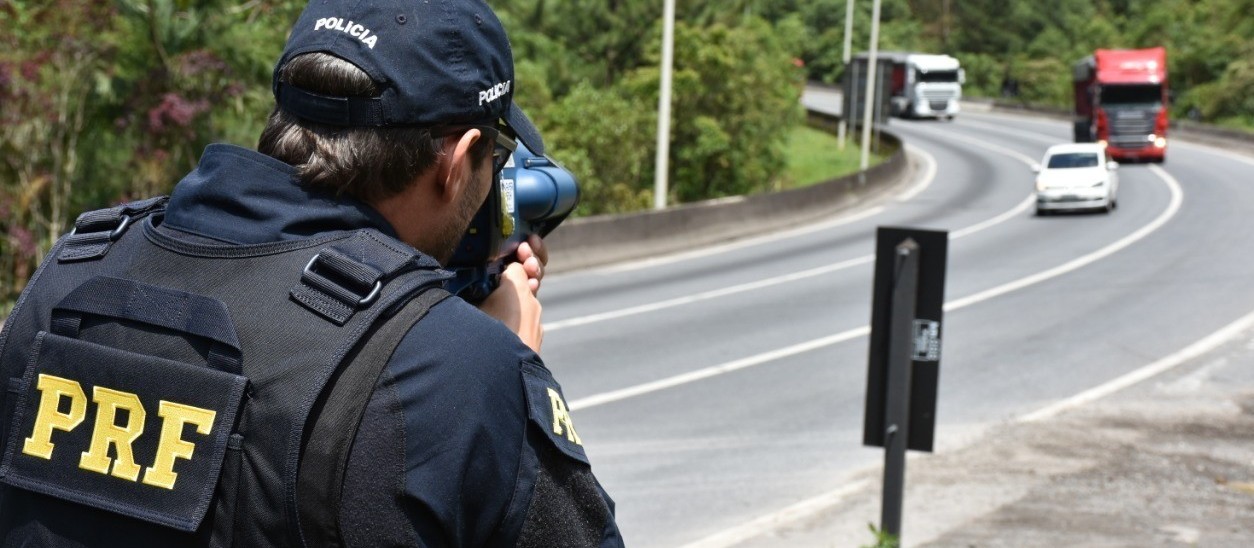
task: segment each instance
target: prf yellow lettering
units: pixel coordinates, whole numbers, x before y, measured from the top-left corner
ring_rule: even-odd
[[[581,440],[574,428],[573,423],[565,403],[558,392],[552,388],[548,388],[548,394],[550,399],[553,417],[553,432],[558,435],[565,435],[568,440],[578,445],[582,445]]]
[[[93,400],[98,408],[89,450],[82,453],[79,464],[80,468],[136,482],[142,467],[135,463],[132,445],[143,432],[146,413],[138,397],[134,394],[97,386],[93,389]],[[116,426],[117,409],[124,409],[129,411],[126,426]],[[116,460],[109,457],[110,446],[117,456]]]
[[[176,459],[192,459],[196,445],[182,438],[184,425],[192,424],[200,435],[210,435],[217,411],[161,400],[157,414],[162,418],[162,427],[152,467],[143,468],[136,462],[132,445],[143,435],[146,412],[137,394],[96,386],[93,390],[93,402],[98,406],[89,448],[80,455],[79,468],[172,490],[179,474],[173,471]],[[25,439],[22,453],[51,461],[55,447],[51,440],[53,430],[72,431],[85,419],[88,400],[79,382],[73,380],[40,373],[36,387],[41,395],[31,435]],[[126,424],[119,426],[117,422],[119,408],[127,412]],[[68,412],[63,413],[59,410],[66,399],[70,401]]]
[[[86,411],[87,398],[79,383],[75,381],[45,374],[39,374],[36,387],[40,393],[40,401],[36,416],[32,435],[24,440],[23,453],[28,455],[45,459],[51,459],[54,448],[51,438],[53,430],[71,431],[83,421]],[[61,401],[67,396],[70,400],[70,408],[68,413],[61,413],[59,409]]]
[[[162,429],[157,450],[156,458],[152,466],[145,470],[143,483],[172,490],[178,474],[173,471],[176,458],[191,459],[196,445],[181,439],[184,424],[194,424],[199,434],[208,435],[216,415],[216,411],[199,408],[162,400],[159,405],[159,416],[163,418]]]

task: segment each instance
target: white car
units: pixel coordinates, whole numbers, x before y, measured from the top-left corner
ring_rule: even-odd
[[[1117,207],[1118,164],[1110,159],[1103,145],[1096,143],[1058,144],[1049,148],[1040,164],[1032,167],[1037,174],[1035,182],[1036,204],[1036,214],[1042,215],[1055,210],[1097,209],[1107,213]]]

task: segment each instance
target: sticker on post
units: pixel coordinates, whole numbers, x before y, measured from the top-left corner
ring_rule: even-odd
[[[915,319],[913,323],[914,333],[914,346],[913,361],[935,362],[939,361],[940,349],[940,338],[939,333],[940,323],[936,321]]]

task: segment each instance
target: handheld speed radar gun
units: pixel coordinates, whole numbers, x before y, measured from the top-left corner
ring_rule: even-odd
[[[445,283],[445,289],[472,303],[480,302],[498,286],[500,274],[509,263],[516,261],[516,249],[530,234],[547,235],[567,217],[577,204],[580,195],[574,175],[546,155],[535,155],[520,142],[496,182],[496,186],[477,212],[447,266],[456,276]]]

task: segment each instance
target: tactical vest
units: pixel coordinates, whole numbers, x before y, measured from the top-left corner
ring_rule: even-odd
[[[81,215],[72,233],[59,241],[32,278],[0,335],[0,413],[0,545],[177,546],[288,546],[337,544],[338,497],[349,447],[380,371],[404,333],[447,293],[436,288],[447,276],[434,261],[376,230],[332,232],[307,239],[254,245],[207,245],[180,240],[159,226],[166,199],[157,198]]]

